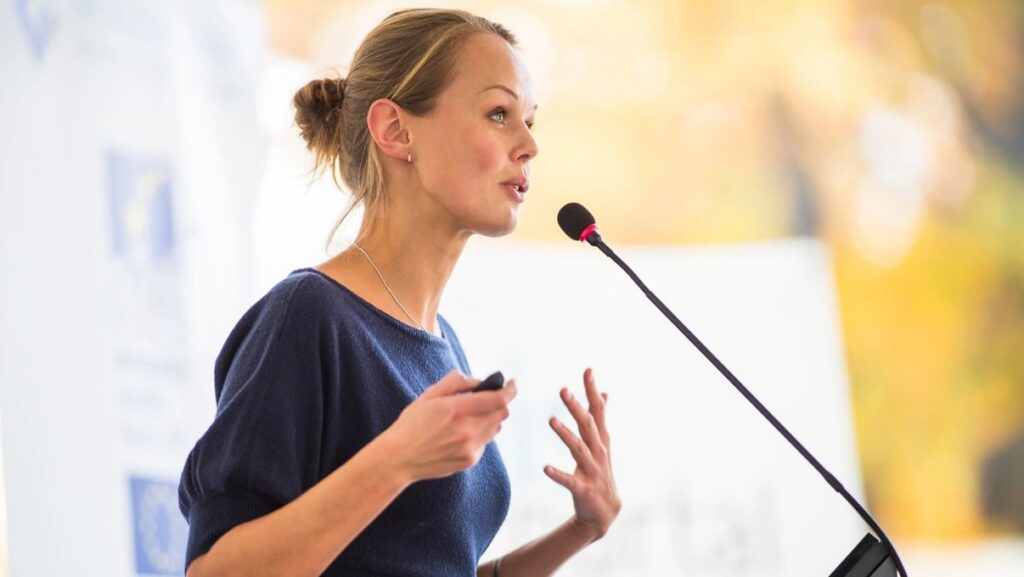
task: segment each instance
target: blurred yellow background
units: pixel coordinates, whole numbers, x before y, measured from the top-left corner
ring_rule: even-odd
[[[1011,2],[647,0],[530,0],[514,2],[434,2],[475,12],[506,24],[518,37],[532,71],[540,104],[535,129],[541,149],[517,239],[557,239],[561,234],[551,217],[565,201],[583,200],[598,217],[607,236],[620,244],[683,244],[746,241],[797,235],[820,236],[832,250],[868,505],[893,537],[934,540],[968,539],[1024,531],[1024,236],[1019,229],[1024,215],[1024,4]],[[422,3],[268,0],[264,6],[272,51],[320,67],[345,67],[360,39],[389,12]]]

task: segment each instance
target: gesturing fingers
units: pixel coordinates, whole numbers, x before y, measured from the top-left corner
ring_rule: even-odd
[[[583,440],[586,444],[592,454],[598,459],[603,458],[605,449],[594,415],[586,410],[567,389],[562,389],[562,400],[566,405],[576,422]]]
[[[569,449],[573,457],[579,466],[589,472],[597,471],[597,467],[591,452],[585,443],[578,437],[564,424],[554,417],[550,417],[549,423],[552,428]]]
[[[593,415],[600,438],[606,449],[610,444],[610,439],[607,430],[605,419],[605,404],[607,400],[607,394],[599,392],[596,385],[591,368],[587,368],[584,373],[584,384],[589,404],[589,412]]]
[[[552,466],[549,465],[544,467],[544,472],[554,481],[560,485],[573,492],[576,490],[576,481],[575,477]]]

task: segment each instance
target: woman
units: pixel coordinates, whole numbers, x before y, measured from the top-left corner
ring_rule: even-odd
[[[576,421],[580,436],[552,417],[550,424],[578,462],[574,475],[545,466],[545,474],[571,492],[576,514],[551,533],[489,563],[478,562],[506,516],[510,498],[508,477],[494,441],[517,390],[513,379],[501,390],[469,393],[476,385],[454,331],[437,312],[444,286],[471,235],[501,236],[514,231],[537,147],[530,131],[536,106],[513,36],[501,26],[461,11],[419,9],[393,13],[368,35],[356,53],[347,79],[314,80],[295,94],[296,120],[320,168],[328,167],[353,190],[353,203],[365,203],[364,220],[354,245],[317,267],[293,272],[248,311],[229,336],[216,362],[217,415],[186,461],[180,485],[181,509],[191,524],[186,563],[188,577],[220,576],[406,575],[535,577],[548,575],[587,544],[603,536],[621,508],[612,476],[604,409],[607,396],[598,391],[589,368],[584,374],[587,408],[563,388],[561,396]]]

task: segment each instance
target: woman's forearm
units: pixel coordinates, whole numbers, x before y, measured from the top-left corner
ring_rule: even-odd
[[[411,482],[404,470],[391,460],[393,454],[383,437],[378,437],[344,464],[289,504],[269,514],[233,528],[219,539],[207,553],[195,559],[188,568],[187,577],[215,577],[231,575],[290,577],[314,577],[320,575],[328,566]]]
[[[500,569],[500,577],[549,577],[566,561],[600,536],[593,534],[593,530],[577,522],[574,517],[543,537],[535,540],[505,555],[502,559]],[[477,572],[477,577],[493,577],[494,561],[490,561],[479,566]]]

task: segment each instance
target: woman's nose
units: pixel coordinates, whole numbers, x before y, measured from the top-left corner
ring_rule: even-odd
[[[538,154],[539,150],[536,140],[528,127],[524,123],[522,130],[524,137],[523,141],[520,147],[517,151],[516,159],[520,161],[529,161]]]

